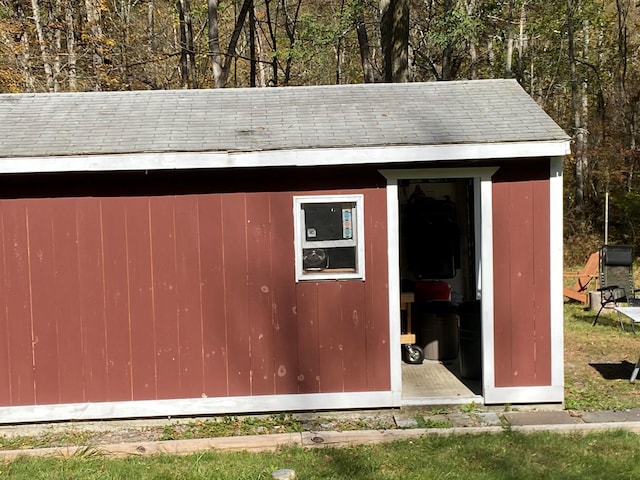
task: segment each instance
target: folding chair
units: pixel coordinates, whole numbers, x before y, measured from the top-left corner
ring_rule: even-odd
[[[605,307],[609,305],[617,306],[621,303],[626,303],[630,306],[640,306],[640,299],[635,297],[635,289],[633,271],[633,254],[631,246],[623,245],[606,245],[600,248],[599,263],[599,287],[597,290],[602,295],[600,300],[601,306],[592,324],[596,324],[600,314]],[[624,330],[624,325],[620,319],[621,328]]]

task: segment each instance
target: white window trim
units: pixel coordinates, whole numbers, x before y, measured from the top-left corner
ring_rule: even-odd
[[[360,194],[340,195],[293,196],[294,237],[296,282],[305,281],[330,280],[365,279],[365,267],[364,254],[365,250],[364,237],[364,195]],[[302,205],[312,203],[350,203],[354,203],[356,216],[353,235],[356,245],[356,272],[333,272],[329,270],[321,272],[304,272],[303,267],[302,251],[305,246],[303,233],[303,218]]]

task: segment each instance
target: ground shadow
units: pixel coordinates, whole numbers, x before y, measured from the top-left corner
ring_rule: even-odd
[[[587,306],[586,306],[574,314],[575,319],[591,324],[597,319],[596,324],[603,327],[620,328],[626,331],[632,331],[632,326],[628,320],[618,314],[610,308],[605,308],[598,316],[596,311]]]
[[[460,366],[458,359],[453,360],[445,361],[440,362],[461,382],[475,395],[482,395],[482,385],[481,378],[467,378],[462,376]]]
[[[589,365],[597,371],[604,379],[608,380],[629,379],[635,366],[633,363],[624,360],[618,363],[590,363]]]

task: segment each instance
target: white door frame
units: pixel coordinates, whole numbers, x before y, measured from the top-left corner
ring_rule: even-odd
[[[398,169],[379,171],[387,180],[387,217],[388,239],[389,307],[389,326],[391,373],[391,389],[395,405],[402,405],[402,379],[400,339],[400,302],[399,215],[398,181],[417,179],[449,179],[472,178],[474,183],[474,230],[476,250],[476,298],[482,300],[482,346],[483,394],[494,386],[493,306],[493,241],[492,210],[492,177],[499,167],[478,167],[474,168]]]

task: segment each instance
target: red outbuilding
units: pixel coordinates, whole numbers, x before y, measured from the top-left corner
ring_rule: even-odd
[[[60,420],[388,407],[414,404],[563,402],[562,217],[562,165],[570,140],[514,80],[239,89],[0,95],[0,267],[0,423]]]

